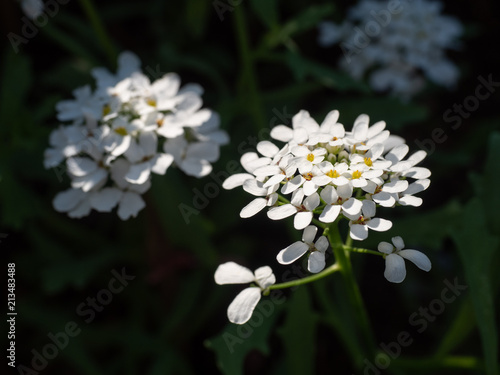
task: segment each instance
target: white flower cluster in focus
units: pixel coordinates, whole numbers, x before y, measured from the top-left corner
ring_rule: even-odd
[[[56,195],[53,204],[58,212],[67,212],[70,217],[79,218],[88,215],[92,209],[103,212],[109,212],[118,206],[118,216],[123,220],[136,216],[145,205],[141,195],[151,187],[151,173],[163,175],[171,165],[175,165],[190,176],[200,177],[208,175],[212,169],[211,163],[219,159],[219,146],[228,143],[228,135],[219,128],[219,117],[217,113],[202,107],[203,88],[195,83],[180,87],[180,77],[174,73],[169,73],[153,82],[141,72],[140,61],[134,53],[124,52],[119,56],[117,73],[113,74],[104,68],[94,68],[92,74],[97,82],[94,90],[88,85],[74,90],[74,100],[63,100],[56,105],[58,120],[69,124],[62,124],[50,134],[50,148],[45,151],[44,168],[56,168],[63,162],[71,182],[71,188]]]
[[[394,7],[392,2],[372,0],[362,0],[350,10],[345,21],[340,26],[328,21],[319,25],[319,44],[325,47],[339,43],[344,55],[340,63],[341,67],[355,78],[360,79],[369,71],[369,81],[374,90],[379,91],[389,90],[394,94],[408,98],[422,89],[425,83],[424,77],[438,85],[452,87],[457,82],[459,74],[458,68],[446,57],[445,50],[458,48],[458,39],[463,32],[463,25],[454,17],[442,15],[443,4],[437,1],[421,0],[397,2],[398,6]]]
[[[317,230],[311,223],[316,219],[323,223],[331,223],[342,217],[349,221],[351,239],[362,241],[367,238],[370,230],[387,231],[392,227],[391,221],[377,216],[378,207],[420,206],[423,200],[415,195],[429,187],[431,174],[428,169],[416,166],[426,157],[426,152],[421,150],[407,156],[409,148],[401,137],[390,135],[385,123],[381,121],[369,126],[369,117],[363,114],[356,119],[351,131],[346,131],[343,125],[338,122],[339,111],[331,111],[320,125],[304,110],[293,116],[291,128],[281,124],[271,130],[271,137],[286,144],[279,146],[267,140],[257,143],[257,152],[248,152],[241,157],[241,163],[247,172],[233,175],[224,182],[223,188],[230,189],[240,186],[255,198],[241,210],[240,216],[244,218],[251,217],[267,207],[267,216],[274,221],[293,216],[295,230],[305,229],[302,245],[295,245],[278,255],[278,262],[287,264],[307,253],[314,258],[309,263],[309,272],[320,272],[324,266],[324,246],[321,238],[313,245],[313,240]]]

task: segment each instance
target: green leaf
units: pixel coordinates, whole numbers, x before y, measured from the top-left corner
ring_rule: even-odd
[[[266,355],[269,353],[268,339],[275,321],[284,305],[273,303],[274,299],[263,298],[257,306],[251,319],[246,324],[242,325],[228,324],[224,330],[218,335],[205,341],[205,346],[214,351],[217,357],[217,364],[222,373],[226,375],[242,375],[244,362],[248,353],[253,350],[257,350]]]
[[[304,31],[317,26],[320,21],[334,12],[335,7],[331,4],[324,4],[322,5],[312,6],[302,12],[296,17],[286,23],[283,27],[272,33],[267,38],[267,42],[270,47],[273,47],[288,40],[292,36],[297,33]]]
[[[286,319],[283,326],[278,331],[281,337],[286,352],[285,356],[288,368],[287,374],[295,374],[299,375],[312,373],[314,369],[316,328],[318,321],[318,316],[313,310],[311,305],[310,290],[306,287],[300,287],[294,293],[288,305]]]
[[[336,70],[311,60],[309,60],[295,53],[289,52],[286,58],[286,61],[293,73],[296,80],[300,82],[305,80],[308,77],[313,77],[319,82],[328,87],[334,88],[341,91],[348,90],[354,90],[362,92],[369,92],[368,87],[363,83],[354,79],[345,73]]]
[[[252,9],[257,15],[263,23],[272,29],[276,27],[278,23],[278,17],[277,0],[251,0],[250,3]]]
[[[498,375],[498,346],[497,329],[495,321],[495,308],[492,287],[492,272],[493,268],[492,259],[498,248],[499,242],[498,238],[490,234],[488,230],[482,203],[478,198],[474,198],[465,207],[461,224],[452,233],[452,237],[458,249],[465,271],[465,275],[470,292],[476,318],[482,342],[486,368],[488,375]]]

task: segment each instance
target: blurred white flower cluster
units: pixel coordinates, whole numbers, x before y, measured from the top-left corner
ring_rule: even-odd
[[[33,20],[35,19],[43,13],[44,8],[44,4],[42,0],[22,0],[21,3],[21,7],[23,11],[27,17]]]
[[[442,3],[437,1],[421,0],[392,2],[372,0],[361,0],[358,4],[349,10],[346,21],[339,25],[329,22],[322,22],[319,26],[319,44],[325,47],[339,43],[344,55],[340,63],[341,67],[355,78],[360,79],[368,72],[370,85],[377,91],[388,91],[407,99],[422,89],[427,79],[440,86],[451,87],[455,85],[459,76],[458,68],[445,56],[445,49],[455,49],[459,46],[458,39],[463,32],[463,25],[454,17],[442,15]]]
[[[92,74],[97,82],[94,90],[88,85],[74,90],[74,100],[63,100],[56,105],[58,120],[70,124],[61,125],[50,134],[50,148],[45,151],[44,167],[53,168],[65,163],[67,175],[71,178],[71,188],[56,195],[53,204],[58,212],[67,212],[70,217],[79,218],[88,215],[92,209],[103,212],[110,212],[114,207],[118,207],[118,216],[123,220],[136,216],[145,205],[141,195],[151,187],[151,173],[163,175],[173,163],[189,176],[201,177],[210,173],[212,169],[211,163],[219,159],[219,146],[228,143],[228,135],[219,128],[219,117],[217,113],[202,107],[202,87],[196,84],[188,84],[180,88],[180,78],[174,73],[170,73],[153,82],[141,72],[141,63],[137,56],[129,52],[124,52],[119,56],[117,73],[113,74],[104,68],[94,68]]]

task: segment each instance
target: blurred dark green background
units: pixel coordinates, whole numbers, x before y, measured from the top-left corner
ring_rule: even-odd
[[[239,210],[253,198],[241,190],[223,191],[218,182],[219,192],[187,225],[178,211],[180,203],[193,207],[194,189],[203,192],[212,177],[196,180],[171,167],[165,176],[154,176],[151,191],[146,195],[147,206],[136,218],[123,223],[115,214],[94,213],[81,220],[72,220],[52,209],[52,197],[69,186],[69,178],[43,167],[43,152],[48,146],[48,134],[58,126],[54,106],[58,100],[69,99],[75,87],[93,83],[89,70],[97,65],[113,68],[78,0],[69,1],[15,53],[6,35],[12,32],[22,36],[23,16],[16,1],[3,0],[0,10],[3,41],[0,74],[0,211],[1,253],[6,276],[8,262],[16,263],[16,363],[31,367],[33,358],[52,342],[49,335],[64,331],[69,321],[82,330],[41,369],[40,374],[110,375],[115,374],[198,374],[213,373],[238,374],[362,374],[366,363],[351,359],[360,338],[337,274],[313,286],[304,286],[295,291],[285,291],[286,300],[229,354],[223,332],[241,338],[241,331],[227,325],[226,308],[239,290],[237,286],[216,286],[212,276],[218,264],[230,259],[252,269],[269,264],[280,282],[287,269],[274,261],[277,252],[300,236],[288,222],[272,222],[262,213],[251,219],[239,219]],[[432,170],[431,187],[421,195],[425,202],[420,208],[402,207],[382,212],[395,223],[390,233],[373,233],[363,246],[374,249],[379,241],[401,234],[408,247],[424,251],[432,261],[433,269],[427,274],[410,265],[403,285],[390,284],[383,277],[384,263],[378,258],[353,254],[354,267],[378,342],[394,342],[401,331],[409,332],[414,341],[382,373],[407,374],[498,374],[498,295],[500,184],[500,103],[499,86],[454,130],[442,115],[474,94],[482,76],[500,82],[498,3],[492,0],[445,1],[445,13],[457,16],[466,27],[462,48],[449,54],[462,73],[455,91],[431,85],[407,103],[373,91],[364,83],[354,81],[336,67],[342,51],[337,47],[325,49],[317,45],[317,23],[322,20],[343,20],[348,3],[320,1],[312,5],[297,0],[189,1],[110,1],[95,3],[116,51],[131,50],[142,59],[144,72],[154,78],[171,71],[179,73],[184,83],[197,82],[205,88],[204,105],[221,113],[222,127],[231,135],[231,143],[223,148],[213,171],[224,177],[233,162],[267,136],[272,125],[289,124],[292,115],[305,108],[320,122],[331,109],[340,110],[340,121],[349,129],[358,114],[367,113],[373,122],[385,119],[391,132],[405,137],[413,152],[422,144],[431,152],[422,165]],[[445,281],[456,279],[469,287],[419,334],[408,318],[441,296]],[[93,308],[95,317],[81,307],[102,292],[121,269],[136,277],[104,307]],[[438,134],[441,127],[440,143],[427,141]],[[9,348],[5,330],[2,347]],[[344,340],[352,337],[349,350]]]

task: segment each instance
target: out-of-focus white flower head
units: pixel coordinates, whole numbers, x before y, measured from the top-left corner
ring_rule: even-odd
[[[44,8],[44,5],[42,0],[22,0],[21,3],[21,7],[23,11],[27,17],[33,20],[40,16],[43,12]]]
[[[131,52],[123,52],[118,59],[118,69],[116,75],[103,68],[96,68],[91,71],[96,81],[95,91],[88,85],[74,90],[74,100],[62,100],[56,105],[58,120],[71,123],[60,126],[50,134],[50,147],[45,152],[44,164],[46,168],[56,167],[65,162],[67,174],[70,178],[72,188],[57,195],[54,201],[55,210],[67,212],[70,217],[80,217],[88,215],[92,209],[107,213],[118,206],[118,216],[124,220],[136,216],[145,205],[141,195],[150,188],[152,173],[164,175],[170,166],[175,165],[188,174],[199,178],[211,173],[213,162],[219,159],[219,147],[229,141],[227,133],[219,128],[220,123],[218,114],[207,108],[202,108],[203,102],[201,98],[204,89],[193,83],[180,88],[180,77],[174,73],[167,74],[153,82],[141,71],[139,58]]]
[[[424,88],[426,79],[436,84],[450,88],[456,84],[459,76],[458,68],[446,56],[446,50],[459,48],[459,38],[463,32],[463,26],[456,18],[442,14],[442,3],[434,0],[420,0],[399,2],[396,7],[394,2],[371,0],[362,0],[348,11],[347,19],[339,26],[328,21],[320,22],[318,43],[325,47],[338,43],[344,55],[339,65],[355,78],[360,79],[368,72],[370,84],[375,91],[388,91],[407,99]]]

